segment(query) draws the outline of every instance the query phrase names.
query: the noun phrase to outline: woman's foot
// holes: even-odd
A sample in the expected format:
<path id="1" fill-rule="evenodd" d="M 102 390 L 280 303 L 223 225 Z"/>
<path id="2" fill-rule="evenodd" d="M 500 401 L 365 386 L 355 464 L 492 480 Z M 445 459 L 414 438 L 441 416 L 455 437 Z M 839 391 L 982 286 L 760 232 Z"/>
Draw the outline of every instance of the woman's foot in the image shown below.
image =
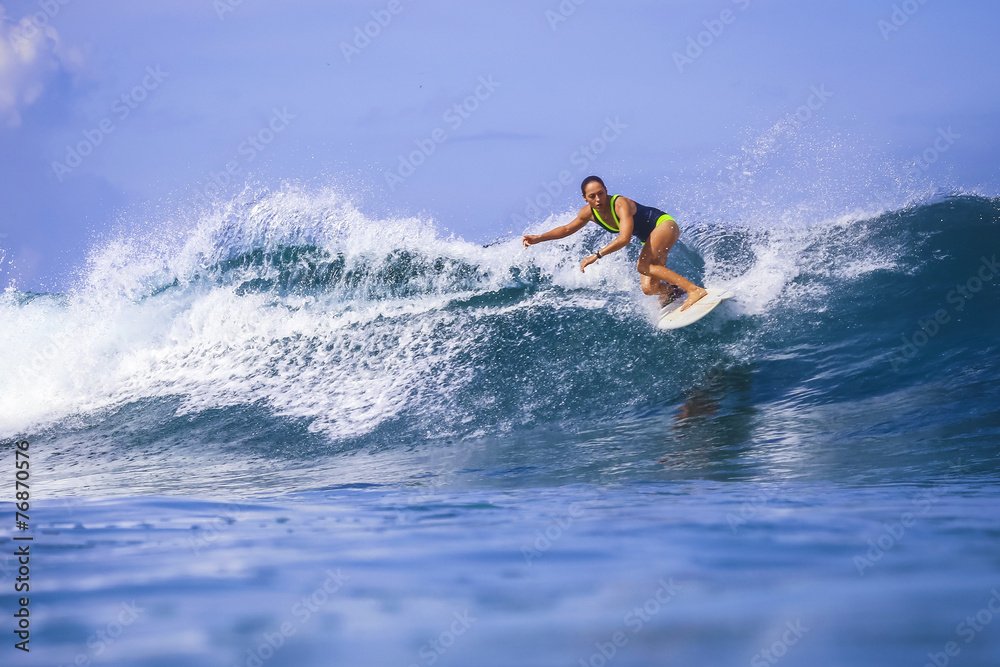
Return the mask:
<path id="1" fill-rule="evenodd" d="M 707 290 L 697 286 L 694 290 L 688 292 L 688 296 L 685 302 L 680 309 L 682 311 L 686 310 L 702 298 L 708 294 Z"/>
<path id="2" fill-rule="evenodd" d="M 659 306 L 662 308 L 673 302 L 685 293 L 682 289 L 676 286 L 669 286 L 669 290 L 659 295 Z"/>

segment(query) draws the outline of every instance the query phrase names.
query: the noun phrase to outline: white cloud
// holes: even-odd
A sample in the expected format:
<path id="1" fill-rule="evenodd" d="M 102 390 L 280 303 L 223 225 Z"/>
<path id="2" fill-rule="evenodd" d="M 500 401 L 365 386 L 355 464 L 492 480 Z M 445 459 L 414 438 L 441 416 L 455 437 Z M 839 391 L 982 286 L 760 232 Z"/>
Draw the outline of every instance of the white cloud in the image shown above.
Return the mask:
<path id="1" fill-rule="evenodd" d="M 48 83 L 60 69 L 72 69 L 79 65 L 81 59 L 78 52 L 64 48 L 61 44 L 57 31 L 50 25 L 41 25 L 37 18 L 30 15 L 16 22 L 7 17 L 5 8 L 0 4 L 0 121 L 10 126 L 20 125 L 22 111 L 38 99 Z"/>

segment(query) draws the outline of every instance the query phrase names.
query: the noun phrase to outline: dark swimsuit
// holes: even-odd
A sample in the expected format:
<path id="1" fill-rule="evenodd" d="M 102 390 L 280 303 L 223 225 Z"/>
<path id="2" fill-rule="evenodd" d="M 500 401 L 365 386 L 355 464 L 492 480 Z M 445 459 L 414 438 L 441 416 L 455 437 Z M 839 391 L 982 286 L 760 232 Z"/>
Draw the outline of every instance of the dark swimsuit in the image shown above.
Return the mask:
<path id="1" fill-rule="evenodd" d="M 654 228 L 664 221 L 675 221 L 671 216 L 656 208 L 645 206 L 636 202 L 636 212 L 633 217 L 633 236 L 638 237 L 644 245 Z M 620 195 L 614 195 L 610 202 L 614 226 L 603 221 L 597 211 L 592 206 L 593 218 L 606 230 L 617 235 L 620 226 L 619 219 L 615 207 L 616 200 Z"/>

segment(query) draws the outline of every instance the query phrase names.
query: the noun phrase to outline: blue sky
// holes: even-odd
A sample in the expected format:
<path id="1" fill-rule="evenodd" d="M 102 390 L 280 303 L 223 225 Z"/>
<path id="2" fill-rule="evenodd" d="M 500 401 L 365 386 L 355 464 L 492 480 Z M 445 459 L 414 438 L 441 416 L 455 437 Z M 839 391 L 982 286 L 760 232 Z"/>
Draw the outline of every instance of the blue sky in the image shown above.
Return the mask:
<path id="1" fill-rule="evenodd" d="M 0 36 L 0 228 L 4 283 L 35 290 L 65 289 L 95 238 L 124 225 L 136 228 L 198 205 L 218 181 L 226 198 L 248 181 L 273 188 L 287 181 L 342 190 L 369 216 L 418 215 L 432 219 L 445 231 L 483 242 L 514 233 L 581 204 L 577 183 L 591 172 L 604 175 L 612 189 L 668 210 L 712 197 L 721 183 L 741 181 L 751 199 L 765 187 L 841 202 L 864 197 L 866 189 L 907 182 L 915 188 L 954 188 L 996 194 L 1000 176 L 1000 62 L 992 32 L 1000 22 L 1000 4 L 983 0 L 846 0 L 830 3 L 779 0 L 643 1 L 573 0 L 481 2 L 410 0 L 267 2 L 263 0 L 194 0 L 132 3 L 92 0 L 5 1 Z M 788 159 L 754 156 L 761 144 Z M 814 190 L 820 180 L 826 184 L 828 197 Z"/>

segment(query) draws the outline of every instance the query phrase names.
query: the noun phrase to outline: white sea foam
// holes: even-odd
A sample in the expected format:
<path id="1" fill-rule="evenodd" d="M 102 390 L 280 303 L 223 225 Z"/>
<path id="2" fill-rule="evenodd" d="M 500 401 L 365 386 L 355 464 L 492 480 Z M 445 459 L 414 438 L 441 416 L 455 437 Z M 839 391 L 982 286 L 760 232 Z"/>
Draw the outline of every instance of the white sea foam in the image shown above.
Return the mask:
<path id="1" fill-rule="evenodd" d="M 305 420 L 311 429 L 338 438 L 363 435 L 409 410 L 448 405 L 470 382 L 469 354 L 495 334 L 482 321 L 486 315 L 522 311 L 527 315 L 567 308 L 593 310 L 599 304 L 617 317 L 642 320 L 644 307 L 632 256 L 621 252 L 580 273 L 578 261 L 590 251 L 596 231 L 524 249 L 517 238 L 485 247 L 439 234 L 432 221 L 417 219 L 369 220 L 335 191 L 286 190 L 235 200 L 203 216 L 194 226 L 156 225 L 160 231 L 115 239 L 95 248 L 76 289 L 23 302 L 23 296 L 9 290 L 0 302 L 0 361 L 7 371 L 0 379 L 0 433 L 12 434 L 74 415 L 97 413 L 143 399 L 178 398 L 180 414 L 254 404 L 275 414 Z M 790 299 L 818 302 L 829 282 L 800 280 L 803 276 L 848 278 L 893 265 L 895 250 L 864 243 L 870 228 L 847 216 L 824 223 L 776 226 L 766 230 L 719 224 L 694 224 L 682 237 L 689 248 L 672 254 L 688 272 L 698 259 L 704 262 L 705 283 L 735 289 L 735 314 L 757 316 Z M 497 305 L 450 306 L 519 285 L 529 296 Z M 313 284 L 322 263 L 338 265 L 342 279 Z M 547 228 L 566 221 L 555 216 L 539 226 Z"/>
<path id="2" fill-rule="evenodd" d="M 448 393 L 460 391 L 468 376 L 454 359 L 476 342 L 474 318 L 488 307 L 460 312 L 446 308 L 452 301 L 518 284 L 515 274 L 536 270 L 566 291 L 598 286 L 620 292 L 627 270 L 610 262 L 583 275 L 576 266 L 582 238 L 524 250 L 517 239 L 488 247 L 452 238 L 441 238 L 430 221 L 418 220 L 369 220 L 334 193 L 286 190 L 208 213 L 195 227 L 179 235 L 165 230 L 142 237 L 112 239 L 94 250 L 78 287 L 65 295 L 45 296 L 22 305 L 16 292 L 8 292 L 1 305 L 2 366 L 11 370 L 0 379 L 0 432 L 13 433 L 68 416 L 98 412 L 147 398 L 180 397 L 180 413 L 253 404 L 265 406 L 275 414 L 309 420 L 310 428 L 341 438 L 363 434 L 418 402 L 432 389 L 445 402 Z M 357 271 L 362 290 L 334 284 L 318 290 L 240 290 L 250 279 L 274 280 L 307 266 L 237 261 L 235 267 L 222 264 L 257 250 L 280 255 L 282 248 L 316 246 L 309 260 L 340 258 L 344 272 Z M 405 249 L 426 266 L 424 272 L 386 278 L 394 252 Z M 401 297 L 382 283 L 412 283 Z M 579 301 L 582 308 L 594 307 L 589 297 Z"/>

